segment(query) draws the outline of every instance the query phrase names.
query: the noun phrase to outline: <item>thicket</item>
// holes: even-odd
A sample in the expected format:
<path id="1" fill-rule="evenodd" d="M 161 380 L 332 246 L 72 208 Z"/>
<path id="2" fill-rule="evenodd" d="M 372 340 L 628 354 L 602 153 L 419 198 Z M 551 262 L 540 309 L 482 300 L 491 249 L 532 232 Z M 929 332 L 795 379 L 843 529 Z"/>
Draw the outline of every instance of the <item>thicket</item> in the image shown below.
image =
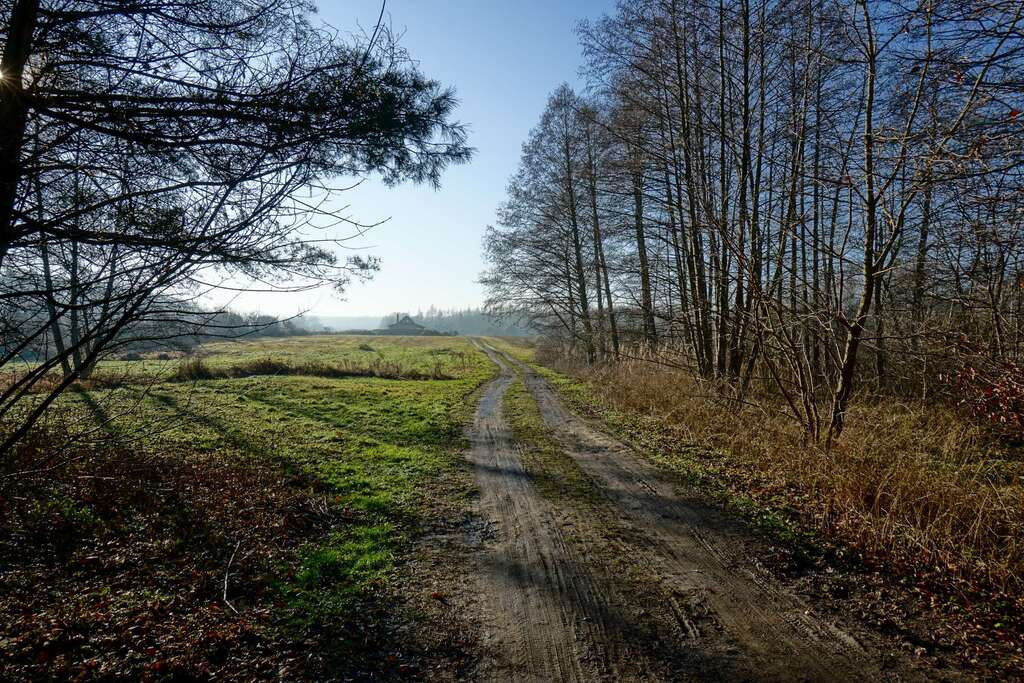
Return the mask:
<path id="1" fill-rule="evenodd" d="M 900 2 L 884 0 L 642 0 L 619 3 L 615 13 L 579 27 L 586 92 L 559 86 L 530 134 L 495 224 L 485 234 L 487 310 L 522 317 L 541 335 L 546 362 L 587 380 L 605 415 L 675 465 L 707 475 L 770 507 L 781 505 L 820 532 L 885 563 L 938 579 L 946 588 L 984 585 L 995 591 L 1022 593 L 1024 500 L 1021 442 L 1024 437 L 1024 59 L 1023 4 L 1001 0 Z"/>
<path id="2" fill-rule="evenodd" d="M 1000 0 L 902 2 L 839 0 L 647 0 L 619 4 L 616 13 L 579 28 L 588 85 L 585 97 L 564 85 L 556 90 L 527 142 L 497 219 L 484 238 L 489 311 L 524 316 L 534 328 L 588 363 L 639 356 L 689 371 L 703 391 L 729 397 L 740 407 L 769 391 L 809 443 L 829 445 L 841 438 L 857 391 L 951 403 L 1008 434 L 1020 433 L 1024 288 L 1024 189 L 1021 160 L 1024 138 L 1024 44 L 1020 3 Z"/>

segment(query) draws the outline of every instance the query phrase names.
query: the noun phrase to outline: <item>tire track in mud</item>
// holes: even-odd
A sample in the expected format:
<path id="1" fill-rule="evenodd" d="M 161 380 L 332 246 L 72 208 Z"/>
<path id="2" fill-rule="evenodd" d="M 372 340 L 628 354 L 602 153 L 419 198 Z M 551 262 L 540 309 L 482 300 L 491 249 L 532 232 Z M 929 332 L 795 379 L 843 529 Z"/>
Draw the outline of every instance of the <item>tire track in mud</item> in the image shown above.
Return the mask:
<path id="1" fill-rule="evenodd" d="M 517 367 L 545 422 L 555 438 L 633 534 L 625 551 L 649 566 L 676 595 L 682 595 L 687 612 L 704 612 L 715 626 L 695 625 L 679 614 L 687 638 L 677 646 L 690 649 L 689 658 L 694 668 L 678 674 L 701 679 L 804 681 L 903 680 L 921 677 L 897 666 L 898 662 L 883 651 L 870 652 L 845 630 L 813 614 L 806 603 L 785 590 L 760 566 L 748 550 L 756 545 L 747 531 L 722 511 L 709 507 L 627 446 L 610 437 L 568 410 L 546 380 L 526 365 L 486 345 L 480 346 L 502 369 L 502 389 L 489 397 L 496 405 L 513 380 L 510 369 Z M 528 559 L 542 543 L 539 539 L 522 539 L 519 550 Z M 487 415 L 497 415 L 497 405 L 484 411 L 485 398 L 477 418 L 488 424 Z M 481 488 L 504 487 L 505 481 L 484 477 Z M 511 450 L 506 430 L 497 441 L 498 451 Z M 520 487 L 508 489 L 503 495 L 512 498 L 524 495 Z M 571 680 L 555 670 L 545 680 Z M 506 512 L 519 516 L 510 500 Z M 723 639 L 726 643 L 727 661 L 722 662 Z M 519 482 L 528 487 L 519 464 Z M 546 526 L 532 530 L 544 534 Z M 537 558 L 546 567 L 550 560 Z M 555 541 L 560 553 L 563 541 Z M 677 613 L 685 610 L 669 605 Z M 585 613 L 591 606 L 580 605 Z"/>
<path id="2" fill-rule="evenodd" d="M 485 633 L 482 645 L 492 656 L 479 673 L 484 679 L 510 681 L 651 680 L 646 661 L 631 651 L 628 638 L 621 631 L 627 620 L 617 614 L 618 594 L 591 569 L 588 561 L 565 536 L 556 510 L 532 485 L 501 412 L 502 398 L 517 377 L 507 363 L 491 349 L 480 347 L 500 368 L 500 374 L 486 389 L 466 434 L 471 446 L 468 456 L 474 466 L 480 494 L 479 512 L 487 528 L 494 527 L 493 534 L 483 534 L 478 576 Z"/>

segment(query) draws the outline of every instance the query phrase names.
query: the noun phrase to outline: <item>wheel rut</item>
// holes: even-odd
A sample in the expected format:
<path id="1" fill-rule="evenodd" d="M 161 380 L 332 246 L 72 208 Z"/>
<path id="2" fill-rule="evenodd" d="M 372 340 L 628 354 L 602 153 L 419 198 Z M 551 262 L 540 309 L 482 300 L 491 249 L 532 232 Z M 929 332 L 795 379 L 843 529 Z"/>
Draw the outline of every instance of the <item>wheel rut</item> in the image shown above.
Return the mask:
<path id="1" fill-rule="evenodd" d="M 474 466 L 480 497 L 478 513 L 493 530 L 482 542 L 478 587 L 487 604 L 483 605 L 484 646 L 491 656 L 479 673 L 486 680 L 543 681 L 651 680 L 645 661 L 629 656 L 629 641 L 621 635 L 622 620 L 616 617 L 616 591 L 592 571 L 585 556 L 567 540 L 556 509 L 540 495 L 530 481 L 501 412 L 501 400 L 516 376 L 500 355 L 484 349 L 501 370 L 499 376 L 487 387 L 466 435 L 470 443 L 469 458 Z"/>
<path id="2" fill-rule="evenodd" d="M 481 494 L 479 515 L 493 523 L 497 533 L 483 545 L 480 563 L 480 589 L 491 603 L 484 619 L 491 656 L 480 677 L 496 680 L 748 680 L 813 681 L 900 680 L 922 678 L 893 657 L 812 610 L 802 599 L 788 592 L 758 565 L 750 532 L 724 512 L 710 506 L 629 448 L 567 409 L 548 382 L 528 366 L 483 343 L 477 344 L 501 369 L 482 397 L 467 436 Z M 626 604 L 639 599 L 597 567 L 591 556 L 563 531 L 562 512 L 534 488 L 501 412 L 502 397 L 516 379 L 517 369 L 556 442 L 579 467 L 617 521 L 629 529 L 628 539 L 617 539 L 615 551 L 650 569 L 671 597 L 649 606 L 651 614 L 670 614 L 675 625 L 671 634 L 646 631 L 656 638 L 668 638 L 681 657 L 671 662 L 656 661 L 659 650 L 637 640 L 643 630 Z"/>

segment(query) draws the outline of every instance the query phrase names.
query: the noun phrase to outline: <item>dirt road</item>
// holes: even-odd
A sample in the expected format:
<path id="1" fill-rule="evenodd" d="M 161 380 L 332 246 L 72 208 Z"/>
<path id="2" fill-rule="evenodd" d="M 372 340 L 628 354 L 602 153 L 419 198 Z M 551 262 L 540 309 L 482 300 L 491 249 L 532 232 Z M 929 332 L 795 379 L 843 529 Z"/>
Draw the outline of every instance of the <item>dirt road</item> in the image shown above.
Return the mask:
<path id="1" fill-rule="evenodd" d="M 905 680 L 926 677 L 888 655 L 888 642 L 848 624 L 834 624 L 779 584 L 757 562 L 764 543 L 735 520 L 590 423 L 569 411 L 546 381 L 528 367 L 480 341 L 479 346 L 500 368 L 500 374 L 486 389 L 467 434 L 479 492 L 478 575 L 486 660 L 478 674 L 484 679 L 533 681 L 656 680 L 755 680 L 804 681 Z M 602 510 L 583 514 L 542 495 L 526 468 L 502 411 L 503 397 L 520 376 L 556 443 L 583 473 Z M 612 539 L 598 527 L 610 519 L 618 530 Z M 647 592 L 630 573 L 642 572 Z"/>

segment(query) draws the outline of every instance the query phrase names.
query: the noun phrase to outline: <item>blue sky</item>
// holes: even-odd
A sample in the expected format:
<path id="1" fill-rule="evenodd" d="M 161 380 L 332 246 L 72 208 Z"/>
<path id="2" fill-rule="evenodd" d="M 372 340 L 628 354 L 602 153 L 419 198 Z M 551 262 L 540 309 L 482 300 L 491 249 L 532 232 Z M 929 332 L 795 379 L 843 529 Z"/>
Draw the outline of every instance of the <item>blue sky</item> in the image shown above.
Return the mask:
<path id="1" fill-rule="evenodd" d="M 541 113 L 549 94 L 563 81 L 575 84 L 582 61 L 574 30 L 578 21 L 612 11 L 614 0 L 388 0 L 385 13 L 401 42 L 427 75 L 455 88 L 461 103 L 456 117 L 470 127 L 470 144 L 478 149 L 473 162 L 447 171 L 440 190 L 406 185 L 391 189 L 371 181 L 341 196 L 338 205 L 347 205 L 346 214 L 365 223 L 391 218 L 360 240 L 367 252 L 382 258 L 382 269 L 369 284 L 353 284 L 342 300 L 327 290 L 301 294 L 252 294 L 240 296 L 231 304 L 233 308 L 288 316 L 306 308 L 319 315 L 372 315 L 397 310 L 415 310 L 433 305 L 446 308 L 480 305 L 484 295 L 475 281 L 483 267 L 480 245 L 484 227 L 492 221 L 518 160 L 521 144 Z M 371 29 L 382 6 L 378 0 L 319 2 L 321 19 L 341 30 Z"/>

